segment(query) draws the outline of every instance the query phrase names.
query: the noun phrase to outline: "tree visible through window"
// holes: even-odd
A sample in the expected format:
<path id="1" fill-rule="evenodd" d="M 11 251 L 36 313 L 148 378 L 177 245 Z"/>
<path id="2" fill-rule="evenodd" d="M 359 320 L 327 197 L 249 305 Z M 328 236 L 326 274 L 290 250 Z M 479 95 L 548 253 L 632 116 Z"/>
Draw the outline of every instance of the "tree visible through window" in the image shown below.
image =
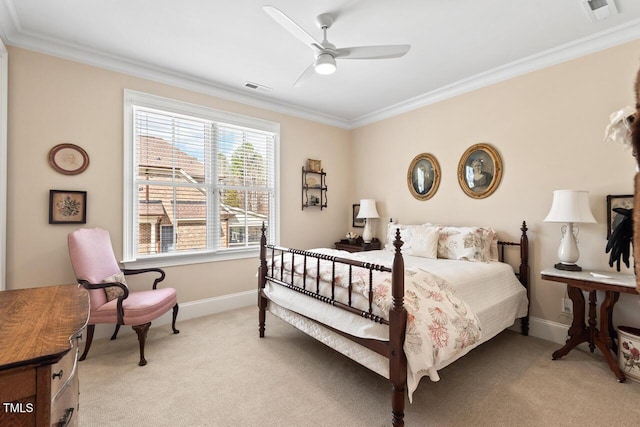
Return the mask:
<path id="1" fill-rule="evenodd" d="M 131 159 L 130 178 L 125 180 L 130 196 L 130 216 L 125 238 L 125 252 L 130 260 L 159 255 L 193 253 L 218 253 L 232 250 L 255 249 L 259 243 L 260 229 L 263 223 L 268 226 L 270 233 L 275 229 L 276 189 L 276 157 L 279 128 L 275 124 L 128 91 L 125 101 L 125 109 L 130 115 L 130 140 L 125 137 Z"/>

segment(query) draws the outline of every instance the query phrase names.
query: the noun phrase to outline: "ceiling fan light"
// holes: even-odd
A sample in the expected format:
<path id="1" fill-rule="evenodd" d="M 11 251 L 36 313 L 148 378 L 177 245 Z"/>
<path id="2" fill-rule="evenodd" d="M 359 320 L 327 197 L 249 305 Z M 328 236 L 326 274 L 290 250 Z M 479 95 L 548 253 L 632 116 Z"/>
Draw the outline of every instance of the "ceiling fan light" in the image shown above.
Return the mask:
<path id="1" fill-rule="evenodd" d="M 335 58 L 329 54 L 323 53 L 318 56 L 314 65 L 315 70 L 318 74 L 325 75 L 333 74 L 337 68 Z"/>

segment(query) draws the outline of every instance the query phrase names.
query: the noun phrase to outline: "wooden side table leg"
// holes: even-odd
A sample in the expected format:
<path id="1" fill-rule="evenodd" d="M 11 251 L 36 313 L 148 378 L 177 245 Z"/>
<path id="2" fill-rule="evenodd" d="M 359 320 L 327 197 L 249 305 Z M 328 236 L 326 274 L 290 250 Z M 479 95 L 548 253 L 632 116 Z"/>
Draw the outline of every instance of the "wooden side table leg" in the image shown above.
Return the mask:
<path id="1" fill-rule="evenodd" d="M 573 319 L 572 324 L 568 332 L 569 337 L 564 346 L 553 353 L 551 358 L 554 360 L 561 358 L 582 342 L 589 341 L 589 337 L 585 323 L 585 299 L 580 289 L 569 285 L 567 285 L 568 294 L 573 304 Z"/>
<path id="2" fill-rule="evenodd" d="M 605 299 L 601 305 L 600 314 L 600 332 L 608 347 L 616 354 L 618 350 L 616 339 L 616 332 L 613 323 L 613 309 L 619 298 L 620 293 L 613 291 L 605 291 Z"/>
<path id="3" fill-rule="evenodd" d="M 591 353 L 593 353 L 595 348 L 595 344 L 597 333 L 598 335 L 597 324 L 596 310 L 597 298 L 596 291 L 594 290 L 589 292 L 589 319 L 588 334 L 589 338 L 588 340 Z"/>

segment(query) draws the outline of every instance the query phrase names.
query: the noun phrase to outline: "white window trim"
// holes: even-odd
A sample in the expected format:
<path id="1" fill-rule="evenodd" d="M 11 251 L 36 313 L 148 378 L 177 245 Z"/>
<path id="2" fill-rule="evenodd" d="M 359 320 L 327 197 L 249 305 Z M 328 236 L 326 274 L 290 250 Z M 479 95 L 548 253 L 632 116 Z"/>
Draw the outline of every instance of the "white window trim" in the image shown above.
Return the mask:
<path id="1" fill-rule="evenodd" d="M 124 157 L 123 242 L 123 257 L 122 264 L 127 268 L 138 268 L 163 267 L 250 258 L 256 258 L 259 254 L 259 247 L 231 249 L 215 252 L 206 252 L 171 254 L 157 254 L 147 257 L 137 258 L 133 251 L 134 221 L 133 214 L 137 204 L 137 194 L 133 189 L 135 170 L 133 151 L 135 146 L 133 138 L 134 123 L 133 116 L 133 105 L 166 110 L 188 115 L 215 120 L 236 125 L 274 133 L 275 137 L 274 146 L 275 151 L 274 168 L 275 175 L 274 214 L 273 227 L 267 239 L 272 239 L 274 244 L 279 244 L 280 238 L 280 173 L 279 169 L 280 149 L 280 124 L 256 118 L 223 111 L 136 91 L 124 89 Z"/>

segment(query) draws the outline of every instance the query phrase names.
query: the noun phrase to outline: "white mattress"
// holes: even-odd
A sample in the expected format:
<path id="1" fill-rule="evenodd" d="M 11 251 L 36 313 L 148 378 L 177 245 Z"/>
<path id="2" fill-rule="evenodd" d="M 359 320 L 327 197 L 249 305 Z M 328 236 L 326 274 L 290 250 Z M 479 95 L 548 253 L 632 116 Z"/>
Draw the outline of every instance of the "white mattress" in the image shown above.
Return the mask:
<path id="1" fill-rule="evenodd" d="M 517 279 L 510 264 L 495 262 L 477 262 L 422 258 L 409 256 L 404 256 L 405 267 L 411 266 L 422 268 L 448 281 L 456 291 L 457 295 L 467 303 L 479 319 L 481 324 L 482 335 L 479 343 L 450 359 L 442 362 L 434 369 L 439 370 L 456 360 L 481 343 L 485 342 L 513 324 L 515 320 L 527 314 L 528 304 L 525 289 Z M 269 309 L 272 313 L 367 367 L 388 378 L 388 360 L 381 356 L 301 317 L 297 313 L 357 337 L 388 340 L 388 327 L 360 317 L 281 286 L 267 282 L 265 292 L 274 304 L 269 304 Z M 388 266 L 392 265 L 393 255 L 391 251 L 381 250 L 352 254 L 344 253 L 344 257 L 350 257 L 369 262 Z"/>

